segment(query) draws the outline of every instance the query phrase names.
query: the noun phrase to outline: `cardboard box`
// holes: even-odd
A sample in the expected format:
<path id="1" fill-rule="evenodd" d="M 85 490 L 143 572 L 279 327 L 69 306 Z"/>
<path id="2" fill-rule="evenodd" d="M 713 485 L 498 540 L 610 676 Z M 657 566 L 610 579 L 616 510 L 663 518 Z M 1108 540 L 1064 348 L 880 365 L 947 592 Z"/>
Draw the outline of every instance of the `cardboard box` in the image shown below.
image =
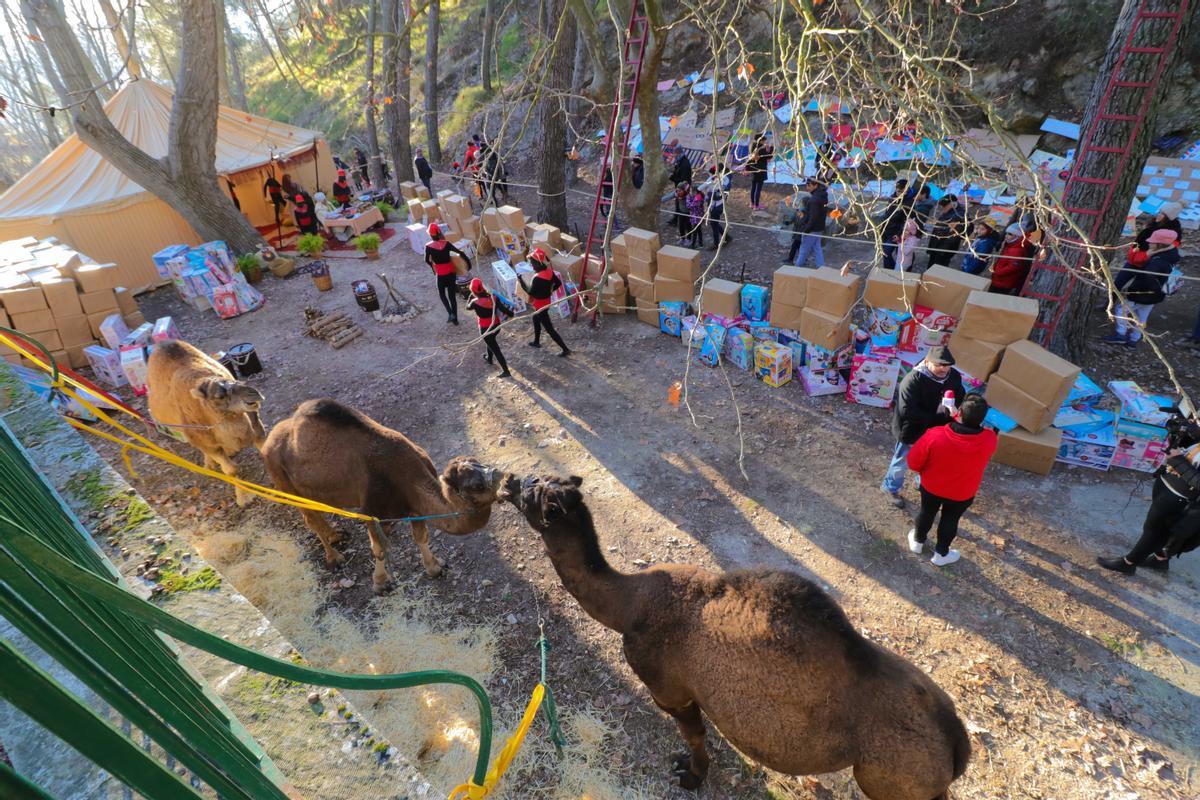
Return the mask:
<path id="1" fill-rule="evenodd" d="M 657 303 L 653 301 L 648 301 L 641 298 L 635 298 L 635 305 L 636 314 L 639 321 L 653 326 L 658 327 L 659 323 L 659 311 Z"/>
<path id="2" fill-rule="evenodd" d="M 732 319 L 737 317 L 740 313 L 740 297 L 742 285 L 725 279 L 713 278 L 705 282 L 702 287 L 700 303 L 700 309 L 705 313 L 715 314 Z"/>
<path id="3" fill-rule="evenodd" d="M 88 366 L 89 363 L 84 351 L 86 347 L 94 345 L 95 341 L 90 339 L 85 343 L 73 346 L 69 345 L 65 346 L 66 356 L 68 365 L 73 369 L 77 369 Z"/>
<path id="4" fill-rule="evenodd" d="M 654 281 L 644 279 L 634 275 L 630 275 L 625 278 L 629 294 L 635 298 L 653 304 L 657 304 L 658 298 L 656 297 Z"/>
<path id="5" fill-rule="evenodd" d="M 0 303 L 10 317 L 15 314 L 25 313 L 48 309 L 45 298 L 40 286 L 26 285 L 0 291 Z"/>
<path id="6" fill-rule="evenodd" d="M 997 376 L 1018 387 L 1050 408 L 1058 409 L 1066 399 L 1082 369 L 1030 341 L 1024 339 L 1007 346 Z"/>
<path id="7" fill-rule="evenodd" d="M 701 271 L 701 260 L 699 251 L 671 245 L 659 249 L 654 259 L 657 264 L 658 273 L 676 280 L 694 282 L 699 278 Z M 631 257 L 643 258 L 632 245 L 630 251 Z"/>
<path id="8" fill-rule="evenodd" d="M 641 259 L 653 261 L 661 246 L 659 235 L 655 232 L 636 228 L 627 228 L 622 234 L 626 246 L 630 255 Z M 674 248 L 679 251 L 684 248 Z"/>
<path id="9" fill-rule="evenodd" d="M 418 183 L 411 181 L 404 181 L 399 184 L 399 189 L 402 197 L 408 199 L 415 199 L 417 196 Z"/>
<path id="10" fill-rule="evenodd" d="M 660 275 L 654 279 L 655 296 L 658 303 L 669 302 L 678 302 L 691 303 L 695 296 L 695 287 L 693 283 L 676 280 Z"/>
<path id="11" fill-rule="evenodd" d="M 1027 338 L 1038 316 L 1038 302 L 1034 299 L 977 291 L 972 291 L 968 297 L 957 330 L 967 337 L 1006 345 Z"/>
<path id="12" fill-rule="evenodd" d="M 985 383 L 999 366 L 1006 345 L 965 337 L 957 331 L 950 336 L 948 345 L 956 361 L 956 366 Z"/>
<path id="13" fill-rule="evenodd" d="M 571 253 L 577 253 L 581 252 L 580 243 L 576 237 L 560 233 L 559 237 L 560 245 L 560 251 Z"/>
<path id="14" fill-rule="evenodd" d="M 630 263 L 627 257 L 618 257 L 614 256 L 608 259 L 608 264 L 611 271 L 616 272 L 624 277 L 630 275 Z"/>
<path id="15" fill-rule="evenodd" d="M 34 339 L 46 349 L 52 351 L 57 350 L 61 350 L 63 346 L 61 338 L 57 330 L 47 330 L 31 332 L 21 331 L 27 335 Z"/>
<path id="16" fill-rule="evenodd" d="M 419 222 L 423 222 L 425 218 L 425 213 L 422 199 L 414 198 L 408 200 L 407 204 L 409 212 L 409 221 L 413 223 Z"/>
<path id="17" fill-rule="evenodd" d="M 86 315 L 58 318 L 56 322 L 62 343 L 68 348 L 75 346 L 90 344 L 94 338 Z"/>
<path id="18" fill-rule="evenodd" d="M 863 299 L 865 303 L 874 308 L 898 311 L 910 311 L 917 303 L 917 299 L 921 285 L 921 279 L 914 275 L 897 273 L 893 270 L 885 270 L 877 268 L 868 273 Z"/>
<path id="19" fill-rule="evenodd" d="M 629 250 L 623 233 L 611 238 L 610 243 L 610 248 L 614 256 L 619 256 L 627 259 L 629 255 Z"/>
<path id="20" fill-rule="evenodd" d="M 559 228 L 553 225 L 542 223 L 534 225 L 533 235 L 530 238 L 534 241 L 543 241 L 548 243 L 557 250 L 560 246 L 561 240 L 561 232 Z"/>
<path id="21" fill-rule="evenodd" d="M 827 350 L 835 351 L 849 343 L 850 339 L 850 322 L 848 316 L 836 316 L 823 312 L 811 307 L 806 307 L 802 310 L 799 329 L 802 337 L 805 341 L 819 346 Z"/>
<path id="22" fill-rule="evenodd" d="M 418 185 L 415 190 L 417 198 L 424 201 L 432 199 L 429 190 L 423 185 Z"/>
<path id="23" fill-rule="evenodd" d="M 75 282 L 68 278 L 60 278 L 53 281 L 49 281 L 41 284 L 42 290 L 51 311 L 56 318 L 78 316 L 84 313 L 78 295 Z"/>
<path id="24" fill-rule="evenodd" d="M 602 313 L 623 314 L 628 310 L 628 299 L 625 281 L 620 275 L 610 273 L 600 294 L 600 309 Z"/>
<path id="25" fill-rule="evenodd" d="M 81 314 L 92 314 L 104 311 L 121 311 L 121 313 L 130 313 L 123 310 L 116 294 L 110 289 L 104 289 L 96 292 L 84 293 L 77 295 L 81 305 Z M 131 311 L 136 311 L 137 307 L 135 303 Z"/>
<path id="26" fill-rule="evenodd" d="M 917 299 L 917 303 L 956 317 L 961 317 L 966 302 L 972 291 L 986 291 L 990 285 L 990 279 L 940 265 L 936 265 L 923 273 Z"/>
<path id="27" fill-rule="evenodd" d="M 22 333 L 31 334 L 42 331 L 54 330 L 56 326 L 54 316 L 48 308 L 34 311 L 11 314 L 11 327 Z"/>
<path id="28" fill-rule="evenodd" d="M 514 232 L 523 232 L 526 223 L 524 212 L 519 208 L 514 206 L 506 205 L 496 209 L 503 227 Z"/>
<path id="29" fill-rule="evenodd" d="M 773 326 L 789 329 L 799 329 L 801 325 L 803 308 L 780 302 L 777 297 L 772 297 L 770 308 L 770 321 Z"/>
<path id="30" fill-rule="evenodd" d="M 1050 407 L 997 374 L 990 377 L 984 396 L 988 403 L 1032 433 L 1040 433 L 1050 425 L 1058 411 L 1058 406 Z"/>
<path id="31" fill-rule="evenodd" d="M 1019 468 L 1041 475 L 1049 474 L 1052 469 L 1061 445 L 1062 431 L 1051 427 L 1037 434 L 1019 427 L 998 434 L 998 445 L 993 458 L 995 462 Z"/>
<path id="32" fill-rule="evenodd" d="M 105 289 L 114 290 L 120 283 L 119 273 L 115 264 L 86 264 L 77 268 L 74 272 L 74 276 L 80 291 L 85 293 L 99 291 Z"/>
<path id="33" fill-rule="evenodd" d="M 842 276 L 838 270 L 827 267 L 823 267 L 811 271 L 808 280 L 807 293 L 805 305 L 820 312 L 838 317 L 846 315 L 857 301 L 862 280 L 860 276 L 854 275 Z"/>
<path id="34" fill-rule="evenodd" d="M 6 312 L 2 309 L 0 309 L 0 326 L 7 327 L 11 327 L 9 318 Z"/>
<path id="35" fill-rule="evenodd" d="M 443 219 L 441 212 L 436 202 L 432 200 L 426 200 L 421 203 L 423 211 L 423 217 L 426 222 L 437 222 Z"/>
<path id="36" fill-rule="evenodd" d="M 771 289 L 773 298 L 787 305 L 801 308 L 806 305 L 807 297 L 808 281 L 814 270 L 786 265 L 775 270 Z"/>
<path id="37" fill-rule="evenodd" d="M 657 265 L 652 261 L 630 256 L 628 257 L 629 275 L 633 275 L 641 278 L 645 280 L 654 280 L 658 273 Z"/>

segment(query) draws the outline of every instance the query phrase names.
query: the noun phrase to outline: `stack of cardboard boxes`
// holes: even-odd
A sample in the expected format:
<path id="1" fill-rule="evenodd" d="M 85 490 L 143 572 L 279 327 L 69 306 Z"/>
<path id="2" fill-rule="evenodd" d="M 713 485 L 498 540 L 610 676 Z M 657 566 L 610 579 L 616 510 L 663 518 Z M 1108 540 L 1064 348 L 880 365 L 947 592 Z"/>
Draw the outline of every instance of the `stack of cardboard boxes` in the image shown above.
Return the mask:
<path id="1" fill-rule="evenodd" d="M 31 236 L 0 244 L 0 325 L 12 328 L 37 340 L 50 351 L 55 361 L 76 368 L 89 365 L 83 349 L 96 343 L 105 321 L 113 316 L 132 329 L 145 323 L 131 294 L 118 285 L 118 270 L 114 264 L 99 264 L 52 239 L 41 241 Z M 18 363 L 21 359 L 5 347 L 2 353 L 7 361 Z"/>
<path id="2" fill-rule="evenodd" d="M 799 330 L 802 324 L 802 313 L 807 301 L 808 278 L 814 272 L 810 269 L 784 265 L 775 271 L 772 285 L 770 309 L 770 318 L 773 325 L 779 328 Z"/>
<path id="3" fill-rule="evenodd" d="M 701 264 L 699 251 L 672 245 L 668 245 L 657 249 L 656 257 L 657 271 L 654 281 L 655 296 L 659 302 L 668 301 L 692 303 L 696 296 L 696 283 L 700 276 Z M 635 240 L 627 238 L 631 256 L 631 263 L 636 263 L 637 250 Z"/>
<path id="4" fill-rule="evenodd" d="M 975 290 L 969 294 L 961 314 L 961 320 L 948 342 L 959 368 L 981 382 L 987 382 L 999 366 L 1005 349 L 1008 345 L 1027 339 L 1037 318 L 1038 305 L 1036 300 Z"/>
<path id="5" fill-rule="evenodd" d="M 838 270 L 823 267 L 812 271 L 808 277 L 803 310 L 800 315 L 800 335 L 804 341 L 829 351 L 835 351 L 850 343 L 850 312 L 858 300 L 863 279 L 857 275 L 842 276 Z"/>
<path id="6" fill-rule="evenodd" d="M 1050 427 L 1073 388 L 1081 372 L 1080 368 L 1025 338 L 1006 345 L 999 368 L 988 380 L 985 398 L 992 407 L 1016 422 L 1018 427 L 1001 431 L 995 461 L 1046 475 L 1051 469 L 1061 446 L 1062 430 Z M 969 303 L 964 319 L 964 328 L 974 334 L 978 329 L 966 325 L 972 314 Z"/>

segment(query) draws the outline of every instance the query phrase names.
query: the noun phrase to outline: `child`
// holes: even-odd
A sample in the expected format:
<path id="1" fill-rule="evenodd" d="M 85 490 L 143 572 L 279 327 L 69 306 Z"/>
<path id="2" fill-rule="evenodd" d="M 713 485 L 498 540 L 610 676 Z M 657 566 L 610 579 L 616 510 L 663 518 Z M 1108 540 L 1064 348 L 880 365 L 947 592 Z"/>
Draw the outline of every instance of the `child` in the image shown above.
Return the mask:
<path id="1" fill-rule="evenodd" d="M 969 248 L 970 252 L 964 255 L 961 268 L 965 272 L 975 275 L 981 274 L 986 268 L 990 257 L 995 251 L 1000 242 L 1000 236 L 989 219 L 984 218 L 977 222 L 975 230 L 975 237 L 971 242 Z"/>
<path id="2" fill-rule="evenodd" d="M 1132 276 L 1125 291 L 1125 302 L 1116 321 L 1116 332 L 1104 338 L 1104 342 L 1112 344 L 1125 344 L 1131 347 L 1141 340 L 1146 322 L 1154 306 L 1166 299 L 1166 281 L 1180 258 L 1177 246 L 1178 235 L 1174 230 L 1163 228 L 1154 231 L 1148 239 L 1148 260 L 1141 266 L 1128 265 Z"/>
<path id="3" fill-rule="evenodd" d="M 959 560 L 960 552 L 949 548 L 957 534 L 959 520 L 973 501 L 981 483 L 985 469 L 997 447 L 998 437 L 995 431 L 981 427 L 989 406 L 980 394 L 968 394 L 953 413 L 950 424 L 929 428 L 909 451 L 907 458 L 909 468 L 920 474 L 921 507 L 913 527 L 908 534 L 909 550 L 914 553 L 921 553 L 936 516 L 940 513 L 936 543 L 931 563 L 937 566 L 946 566 Z"/>
<path id="4" fill-rule="evenodd" d="M 701 249 L 703 245 L 703 224 L 705 204 L 705 196 L 698 188 L 693 188 L 687 200 L 687 207 L 690 225 L 690 239 L 689 246 L 693 249 Z"/>
<path id="5" fill-rule="evenodd" d="M 919 225 L 915 217 L 910 217 L 905 223 L 895 258 L 895 268 L 897 272 L 903 273 L 912 269 L 916 251 L 920 243 L 921 233 Z"/>
<path id="6" fill-rule="evenodd" d="M 1030 257 L 1033 249 L 1027 238 L 1027 230 L 1019 223 L 1011 223 L 1006 229 L 1006 233 L 999 257 L 992 266 L 992 282 L 989 292 L 1012 295 L 1019 294 L 1031 267 Z"/>

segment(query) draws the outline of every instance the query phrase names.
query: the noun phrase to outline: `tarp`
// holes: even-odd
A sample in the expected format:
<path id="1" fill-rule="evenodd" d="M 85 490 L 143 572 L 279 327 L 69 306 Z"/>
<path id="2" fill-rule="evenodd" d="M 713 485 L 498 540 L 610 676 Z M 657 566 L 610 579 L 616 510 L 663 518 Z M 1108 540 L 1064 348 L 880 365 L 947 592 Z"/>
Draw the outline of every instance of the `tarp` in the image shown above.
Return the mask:
<path id="1" fill-rule="evenodd" d="M 985 168 L 1003 169 L 1010 165 L 1020 164 L 1027 158 L 1036 146 L 1039 136 L 1030 134 L 1022 135 L 1003 134 L 1004 138 L 995 131 L 979 128 L 973 128 L 957 138 L 957 152 L 963 161 Z M 1020 154 L 1020 157 L 1014 156 L 1013 150 Z"/>
<path id="2" fill-rule="evenodd" d="M 0 221 L 60 215 L 82 210 L 97 211 L 102 206 L 125 203 L 146 191 L 81 141 L 77 135 L 71 135 L 0 197 Z M 274 121 L 225 107 L 219 107 L 215 170 L 223 175 L 269 164 L 273 156 L 284 158 L 312 149 L 321 138 L 321 133 Z M 168 147 L 168 133 L 173 96 L 169 90 L 148 80 L 138 80 L 125 85 L 105 104 L 105 112 L 123 135 L 142 150 L 157 158 L 165 157 Z"/>

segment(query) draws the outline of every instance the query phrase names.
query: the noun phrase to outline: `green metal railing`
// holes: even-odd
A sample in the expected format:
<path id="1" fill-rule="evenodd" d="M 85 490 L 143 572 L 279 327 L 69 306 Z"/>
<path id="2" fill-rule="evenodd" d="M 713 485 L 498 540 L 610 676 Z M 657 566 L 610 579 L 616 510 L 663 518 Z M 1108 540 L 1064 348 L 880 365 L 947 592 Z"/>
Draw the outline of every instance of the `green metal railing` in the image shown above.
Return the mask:
<path id="1" fill-rule="evenodd" d="M 127 591 L 121 578 L 50 486 L 44 481 L 7 427 L 0 421 L 0 614 L 217 794 L 229 800 L 283 800 L 283 777 L 228 709 L 180 659 L 178 649 L 158 632 L 247 668 L 297 682 L 350 690 L 382 690 L 437 684 L 462 685 L 474 695 L 480 711 L 480 745 L 473 778 L 476 785 L 484 784 L 492 742 L 492 708 L 483 687 L 469 676 L 438 670 L 403 674 L 357 675 L 313 669 L 246 649 L 182 621 Z M 4 641 L 0 639 L 0 695 L 141 795 L 154 800 L 201 797 L 199 793 Z M 0 785 L 4 797 L 47 797 L 43 792 L 6 767 L 0 766 Z"/>

